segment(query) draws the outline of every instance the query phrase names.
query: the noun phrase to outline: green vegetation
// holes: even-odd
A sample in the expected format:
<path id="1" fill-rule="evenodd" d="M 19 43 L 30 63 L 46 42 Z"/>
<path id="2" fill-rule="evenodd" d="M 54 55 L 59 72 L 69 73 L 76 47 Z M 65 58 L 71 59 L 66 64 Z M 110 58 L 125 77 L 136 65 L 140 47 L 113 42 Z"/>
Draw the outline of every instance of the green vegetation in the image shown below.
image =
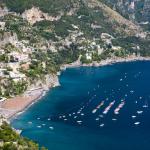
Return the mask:
<path id="1" fill-rule="evenodd" d="M 47 150 L 44 147 L 40 148 L 39 148 L 38 144 L 26 138 L 24 138 L 18 134 L 5 122 L 4 121 L 0 128 L 0 150 Z"/>
<path id="2" fill-rule="evenodd" d="M 126 50 L 125 53 L 128 54 L 133 54 L 131 53 L 140 54 L 142 56 L 150 56 L 150 46 L 149 42 L 150 42 L 149 40 L 145 40 L 137 37 L 131 36 L 133 37 L 120 38 L 113 40 L 113 45 L 118 46 L 118 45 L 122 47 L 122 48 Z"/>
<path id="3" fill-rule="evenodd" d="M 59 13 L 57 12 L 63 11 L 61 10 L 66 11 L 67 11 L 71 8 L 73 3 L 72 2 L 71 0 L 41 0 L 43 1 L 39 0 L 12 0 L 14 1 L 6 0 L 2 0 L 5 4 L 6 2 L 7 7 L 11 9 L 11 11 L 13 11 L 21 13 L 25 11 L 26 9 L 30 9 L 33 6 L 39 7 L 42 11 L 49 13 L 53 15 L 58 15 Z M 77 2 L 74 0 L 73 0 L 73 2 Z"/>
<path id="4" fill-rule="evenodd" d="M 9 97 L 16 95 L 19 95 L 23 93 L 27 88 L 27 82 L 25 80 L 21 80 L 16 82 L 14 81 L 10 78 L 8 78 L 7 81 L 8 82 L 0 83 L 0 92 L 1 90 L 0 96 Z M 5 71 L 6 76 L 8 74 L 10 73 L 7 71 Z"/>
<path id="5" fill-rule="evenodd" d="M 21 14 L 26 10 L 32 8 L 33 6 L 37 7 L 42 11 L 49 14 L 51 16 L 58 17 L 61 13 L 61 19 L 53 21 L 44 20 L 37 22 L 33 25 L 29 24 L 27 20 L 23 19 L 21 15 L 11 13 L 0 18 L 1 21 L 6 23 L 4 30 L 0 30 L 0 39 L 4 39 L 8 32 L 9 36 L 17 34 L 18 42 L 23 42 L 24 39 L 28 42 L 26 44 L 30 53 L 26 52 L 29 57 L 29 62 L 23 63 L 28 66 L 24 69 L 22 66 L 22 62 L 19 62 L 14 68 L 8 67 L 10 62 L 15 64 L 14 57 L 8 55 L 13 51 L 22 52 L 22 48 L 17 48 L 8 42 L 2 49 L 4 50 L 4 54 L 0 54 L 0 63 L 2 63 L 5 69 L 0 80 L 0 96 L 8 98 L 9 97 L 21 94 L 26 90 L 28 85 L 36 83 L 38 81 L 43 81 L 44 84 L 46 75 L 55 74 L 60 70 L 61 65 L 71 63 L 77 60 L 81 55 L 81 63 L 85 63 L 88 64 L 94 61 L 100 62 L 102 60 L 116 56 L 117 57 L 125 57 L 132 54 L 144 56 L 150 56 L 150 41 L 148 38 L 143 39 L 135 36 L 129 36 L 125 31 L 129 27 L 127 24 L 121 25 L 114 19 L 108 18 L 101 8 L 97 6 L 93 8 L 88 6 L 89 1 L 77 0 L 2 0 L 10 10 Z M 39 146 L 35 143 L 27 139 L 22 137 L 12 130 L 8 124 L 4 123 L 0 128 L 0 150 L 22 150 L 40 150 Z M 24 74 L 27 78 L 20 80 L 10 78 L 10 71 L 15 71 Z M 119 0 L 98 0 L 102 2 L 106 2 L 113 9 L 113 5 Z M 137 21 L 141 16 L 141 4 L 139 4 L 136 15 Z M 117 6 L 116 10 L 121 14 L 127 18 L 129 18 L 129 14 L 123 13 Z M 101 37 L 102 33 L 104 33 L 109 36 L 112 38 Z M 72 15 L 68 15 L 71 9 L 73 11 Z M 121 47 L 118 49 L 113 49 L 113 46 Z M 91 58 L 87 58 L 87 54 L 89 54 Z M 145 29 L 149 29 L 148 25 Z M 4 5 L 0 4 L 3 8 Z M 44 150 L 44 148 L 40 149 Z"/>

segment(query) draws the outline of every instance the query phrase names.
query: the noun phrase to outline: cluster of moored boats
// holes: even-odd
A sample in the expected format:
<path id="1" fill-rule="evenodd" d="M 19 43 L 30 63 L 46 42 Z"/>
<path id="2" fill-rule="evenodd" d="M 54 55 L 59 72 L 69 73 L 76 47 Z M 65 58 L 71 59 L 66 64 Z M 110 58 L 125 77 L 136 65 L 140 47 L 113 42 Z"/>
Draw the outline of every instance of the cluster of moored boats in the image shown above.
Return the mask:
<path id="1" fill-rule="evenodd" d="M 104 127 L 106 123 L 104 119 L 105 119 L 105 117 L 108 113 L 113 112 L 113 116 L 114 115 L 111 119 L 114 123 L 115 122 L 119 119 L 118 116 L 121 112 L 120 112 L 126 104 L 128 102 L 124 99 L 127 99 L 128 96 L 133 95 L 135 91 L 133 90 L 131 90 L 127 92 L 129 93 L 124 94 L 123 99 L 118 102 L 119 101 L 114 100 L 109 102 L 110 99 L 115 99 L 112 97 L 106 98 L 106 99 L 99 102 L 97 106 L 93 106 L 91 102 L 92 102 L 96 99 L 97 95 L 93 94 L 92 98 L 91 98 L 86 102 L 82 103 L 82 106 L 81 104 L 79 109 L 79 107 L 77 107 L 70 112 L 69 112 L 62 114 L 59 115 L 55 117 L 56 120 L 60 120 L 66 122 L 72 122 L 77 124 L 80 125 L 82 124 L 87 125 L 87 123 L 85 119 L 89 118 L 87 117 L 91 118 L 96 121 L 96 126 L 98 124 L 99 127 Z M 134 115 L 131 116 L 134 125 L 137 126 L 142 123 L 138 120 L 138 115 L 140 115 L 144 113 L 144 108 L 148 108 L 148 103 L 146 103 L 142 106 L 141 110 L 137 110 Z M 119 82 L 123 82 L 127 77 L 127 74 L 125 74 L 125 76 L 119 79 L 121 81 Z M 116 94 L 114 89 L 111 89 L 111 95 Z M 125 83 L 125 88 L 129 87 L 129 84 Z M 141 95 L 139 98 L 139 100 L 143 100 L 144 99 Z M 140 102 L 137 100 L 136 99 L 135 104 L 137 104 Z M 94 94 L 97 89 L 95 88 L 94 88 L 93 90 Z M 118 92 L 121 92 L 121 86 L 118 90 Z M 109 94 L 108 91 L 104 91 L 105 94 Z M 45 125 L 41 124 L 43 125 L 39 126 L 36 127 L 40 128 Z M 52 131 L 54 128 L 50 126 L 51 127 L 49 127 Z M 91 94 L 88 90 L 88 96 Z M 100 85 L 98 85 L 97 88 L 100 88 Z M 137 77 L 139 74 L 134 77 L 138 78 Z M 48 120 L 51 120 L 51 118 L 48 118 Z M 92 121 L 93 125 L 95 122 L 93 121 Z M 39 120 L 39 118 L 36 119 Z M 95 108 L 90 108 L 93 107 Z M 114 107 L 114 111 L 113 109 Z M 110 111 L 111 109 L 112 111 Z"/>

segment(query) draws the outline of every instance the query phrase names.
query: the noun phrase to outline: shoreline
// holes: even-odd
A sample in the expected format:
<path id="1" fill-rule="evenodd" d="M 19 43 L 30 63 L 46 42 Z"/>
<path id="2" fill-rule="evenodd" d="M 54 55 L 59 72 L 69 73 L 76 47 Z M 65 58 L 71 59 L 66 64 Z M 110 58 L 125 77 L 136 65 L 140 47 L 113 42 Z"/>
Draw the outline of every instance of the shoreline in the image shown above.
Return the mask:
<path id="1" fill-rule="evenodd" d="M 54 83 L 50 83 L 49 87 L 48 88 L 40 87 L 35 87 L 35 89 L 30 90 L 26 91 L 23 95 L 17 96 L 13 98 L 8 99 L 2 102 L 0 102 L 0 114 L 5 118 L 8 120 L 11 120 L 19 115 L 25 111 L 31 106 L 37 102 L 42 99 L 51 88 L 55 87 L 60 85 L 58 79 L 58 75 L 59 77 L 60 73 L 57 73 L 59 74 L 54 77 L 57 78 L 56 81 L 54 81 L 50 80 Z M 113 64 L 118 63 L 128 62 L 141 61 L 150 61 L 150 57 L 145 57 L 129 56 L 131 57 L 123 58 L 112 58 L 104 60 L 103 60 L 100 62 L 93 62 L 89 64 L 81 64 L 81 63 L 78 59 L 77 61 L 70 64 L 66 64 L 61 66 L 61 68 L 60 72 L 67 69 L 68 68 L 75 68 L 84 66 L 87 67 L 99 67 Z"/>
<path id="2" fill-rule="evenodd" d="M 68 64 L 62 65 L 61 70 L 62 71 L 67 69 L 68 68 L 84 67 L 99 67 L 103 66 L 110 65 L 117 63 L 129 62 L 140 61 L 150 61 L 150 57 L 133 56 L 132 56 L 124 58 L 119 57 L 113 58 L 109 58 L 105 60 L 103 60 L 99 62 L 95 62 L 95 61 L 91 63 L 87 64 L 82 64 L 78 59 L 77 61 L 70 64 Z"/>
<path id="3" fill-rule="evenodd" d="M 26 91 L 21 95 L 11 98 L 7 99 L 4 101 L 0 102 L 0 116 L 4 117 L 3 118 L 7 119 L 8 123 L 13 119 L 24 112 L 25 111 L 34 104 L 43 98 L 50 89 L 52 88 L 60 85 L 57 76 L 52 76 L 51 80 L 46 82 L 48 83 L 42 86 L 38 87 L 34 86 Z"/>

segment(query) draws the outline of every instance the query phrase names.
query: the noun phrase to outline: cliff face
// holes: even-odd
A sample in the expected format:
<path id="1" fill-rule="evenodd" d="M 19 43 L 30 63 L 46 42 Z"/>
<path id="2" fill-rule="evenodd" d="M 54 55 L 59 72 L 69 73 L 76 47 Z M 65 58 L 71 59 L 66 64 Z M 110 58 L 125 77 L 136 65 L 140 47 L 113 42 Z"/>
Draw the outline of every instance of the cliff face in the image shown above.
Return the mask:
<path id="1" fill-rule="evenodd" d="M 144 6 L 143 9 L 143 13 L 142 13 L 144 21 L 149 21 L 150 23 L 150 0 L 145 0 Z"/>
<path id="2" fill-rule="evenodd" d="M 114 9 L 118 11 L 125 16 L 134 21 L 141 22 L 145 22 L 150 21 L 150 0 L 105 0 L 105 3 L 112 7 Z"/>

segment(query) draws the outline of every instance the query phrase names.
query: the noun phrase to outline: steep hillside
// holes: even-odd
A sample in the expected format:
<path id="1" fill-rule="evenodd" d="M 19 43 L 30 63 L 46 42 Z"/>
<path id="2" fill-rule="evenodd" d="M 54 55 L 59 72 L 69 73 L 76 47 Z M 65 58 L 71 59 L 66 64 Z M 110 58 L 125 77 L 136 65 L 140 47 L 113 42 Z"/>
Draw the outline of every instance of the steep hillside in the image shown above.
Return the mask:
<path id="1" fill-rule="evenodd" d="M 41 79 L 46 81 L 47 75 L 51 74 L 55 74 L 59 71 L 61 66 L 75 61 L 80 58 L 81 63 L 90 63 L 94 61 L 99 61 L 113 57 L 126 57 L 132 55 L 150 56 L 149 33 L 143 31 L 141 27 L 125 18 L 115 11 L 106 5 L 101 1 L 97 0 L 43 0 L 45 1 L 37 0 L 12 0 L 14 1 L 6 0 L 2 0 L 3 2 L 0 7 L 1 14 L 0 21 L 1 25 L 0 32 L 0 45 L 1 51 L 0 60 L 2 72 L 1 75 L 2 79 L 0 81 L 1 87 L 1 91 L 0 95 L 6 97 L 17 95 L 23 92 L 31 85 L 38 82 L 41 86 Z"/>
<path id="2" fill-rule="evenodd" d="M 0 7 L 0 100 L 7 100 L 7 98 L 14 97 L 17 95 L 23 94 L 26 90 L 39 87 L 40 88 L 48 88 L 54 85 L 53 83 L 58 81 L 56 75 L 64 64 L 69 64 L 77 61 L 81 64 L 89 64 L 93 62 L 101 62 L 112 58 L 115 59 L 138 57 L 143 56 L 145 57 L 150 56 L 150 34 L 144 30 L 140 25 L 131 21 L 135 18 L 138 22 L 142 15 L 146 19 L 141 21 L 145 21 L 149 20 L 149 5 L 136 0 L 137 4 L 142 6 L 132 12 L 138 11 L 130 14 L 125 12 L 130 12 L 129 7 L 132 9 L 136 4 L 130 1 L 108 0 L 107 1 L 101 0 L 1 0 Z M 0 127 L 0 149 L 17 149 L 16 145 L 22 148 L 22 145 L 29 149 L 38 149 L 37 145 L 19 136 L 6 124 Z"/>
<path id="3" fill-rule="evenodd" d="M 44 147 L 40 148 L 39 148 L 38 144 L 33 142 L 28 139 L 22 137 L 14 130 L 5 122 L 2 122 L 1 124 L 1 117 L 0 120 L 0 150 L 47 150 Z"/>
<path id="4" fill-rule="evenodd" d="M 105 3 L 113 9 L 117 11 L 122 15 L 131 20 L 135 22 L 135 21 L 137 22 L 146 29 L 150 30 L 150 23 L 149 25 L 150 19 L 150 0 L 120 0 L 122 1 L 118 0 L 103 0 L 104 4 Z"/>
<path id="5" fill-rule="evenodd" d="M 107 24 L 110 24 L 111 29 L 109 29 L 113 31 L 115 25 L 115 29 L 122 31 L 126 31 L 126 33 L 130 34 L 134 34 L 140 31 L 138 27 L 129 21 L 124 18 L 116 12 L 111 9 L 99 1 L 97 0 L 61 0 L 54 1 L 50 0 L 40 1 L 31 0 L 33 1 L 25 0 L 17 0 L 11 1 L 7 0 L 3 0 L 11 11 L 14 11 L 18 13 L 23 13 L 23 17 L 27 17 L 26 18 L 31 21 L 28 22 L 33 23 L 37 22 L 33 20 L 40 16 L 40 18 L 38 18 L 38 21 L 42 20 L 57 21 L 61 19 L 63 17 L 72 18 L 72 19 L 77 25 L 79 22 L 79 18 L 78 21 L 75 17 L 82 15 L 83 19 L 87 14 L 90 18 L 86 17 L 87 21 L 92 23 L 97 22 L 101 24 L 103 20 L 103 26 L 104 24 L 107 31 Z M 35 8 L 33 8 L 33 6 L 38 7 L 39 11 Z M 35 14 L 37 15 L 35 17 L 34 13 Z M 41 11 L 43 11 L 43 15 L 42 13 Z M 81 11 L 82 8 L 82 13 Z"/>

